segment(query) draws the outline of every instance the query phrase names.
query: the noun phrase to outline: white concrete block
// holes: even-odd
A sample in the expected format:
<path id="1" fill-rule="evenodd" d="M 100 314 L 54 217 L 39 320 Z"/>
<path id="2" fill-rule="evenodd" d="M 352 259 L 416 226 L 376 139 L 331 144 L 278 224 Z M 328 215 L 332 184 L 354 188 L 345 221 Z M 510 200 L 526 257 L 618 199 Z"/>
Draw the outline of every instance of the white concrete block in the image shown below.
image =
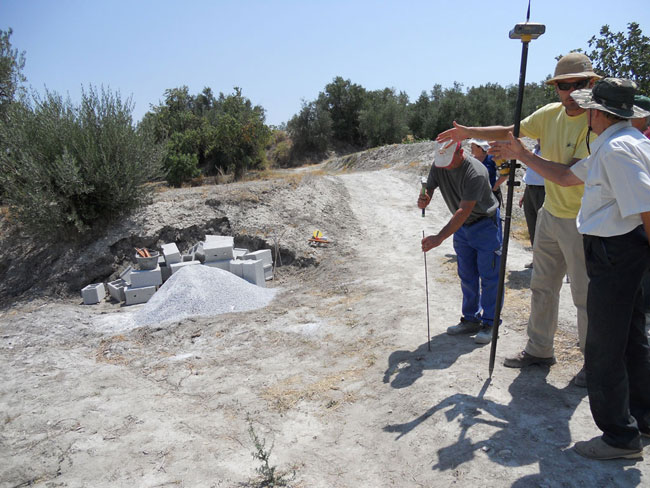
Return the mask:
<path id="1" fill-rule="evenodd" d="M 229 262 L 230 264 L 230 272 L 236 275 L 236 276 L 243 277 L 242 260 L 231 259 Z"/>
<path id="2" fill-rule="evenodd" d="M 166 262 L 169 265 L 181 262 L 182 260 L 181 254 L 176 244 L 174 243 L 169 243 L 161 245 L 162 252 Z"/>
<path id="3" fill-rule="evenodd" d="M 159 286 L 163 283 L 161 269 L 158 265 L 155 269 L 151 270 L 140 270 L 132 271 L 130 275 L 131 281 L 131 286 L 134 288 L 146 287 L 151 286 Z"/>
<path id="4" fill-rule="evenodd" d="M 84 304 L 89 305 L 98 303 L 103 300 L 106 294 L 106 291 L 103 283 L 96 283 L 94 284 L 90 284 L 83 288 L 81 292 Z"/>
<path id="5" fill-rule="evenodd" d="M 163 284 L 171 275 L 172 273 L 170 266 L 166 266 L 168 265 L 166 263 L 162 263 L 160 266 Z"/>
<path id="6" fill-rule="evenodd" d="M 113 299 L 119 302 L 125 301 L 125 289 L 128 285 L 123 279 L 119 278 L 118 279 L 107 283 L 107 286 L 109 294 Z"/>
<path id="7" fill-rule="evenodd" d="M 266 281 L 273 279 L 273 266 L 270 264 L 266 265 L 264 265 L 264 270 L 265 280 L 268 280 Z"/>
<path id="8" fill-rule="evenodd" d="M 242 277 L 247 281 L 258 286 L 266 287 L 265 281 L 263 264 L 262 260 L 241 260 L 242 266 Z"/>
<path id="9" fill-rule="evenodd" d="M 262 249 L 257 251 L 247 253 L 244 257 L 244 259 L 261 259 L 265 265 L 273 263 L 272 258 L 271 249 Z"/>
<path id="10" fill-rule="evenodd" d="M 197 260 L 203 263 L 205 260 L 205 256 L 203 253 L 202 248 L 203 244 L 204 243 L 200 242 L 196 244 L 187 252 L 191 255 L 192 259 L 190 260 Z"/>
<path id="11" fill-rule="evenodd" d="M 202 264 L 208 266 L 215 268 L 224 269 L 222 270 L 230 271 L 230 261 L 232 260 L 227 259 L 226 260 L 222 260 L 205 262 Z"/>
<path id="12" fill-rule="evenodd" d="M 233 250 L 233 246 L 230 241 L 226 242 L 225 240 L 212 240 L 203 242 L 199 251 L 204 257 L 205 261 L 213 261 L 227 259 L 231 259 L 234 257 Z"/>
<path id="13" fill-rule="evenodd" d="M 234 247 L 234 237 L 230 236 L 207 235 L 206 235 L 204 243 L 210 242 L 215 243 L 219 245 Z"/>
<path id="14" fill-rule="evenodd" d="M 192 254 L 183 254 L 182 257 L 182 262 L 185 262 L 194 261 L 194 255 Z"/>
<path id="15" fill-rule="evenodd" d="M 148 301 L 152 297 L 156 291 L 156 287 L 154 286 L 141 287 L 135 288 L 130 286 L 125 289 L 125 299 L 126 305 L 131 305 L 135 304 L 144 303 Z"/>
<path id="16" fill-rule="evenodd" d="M 233 255 L 234 259 L 243 259 L 245 255 L 249 253 L 249 249 L 239 248 L 234 248 L 233 251 Z"/>
<path id="17" fill-rule="evenodd" d="M 129 285 L 131 284 L 130 279 L 130 273 L 133 271 L 132 266 L 128 266 L 121 274 L 120 272 L 119 278 L 123 280 Z"/>
<path id="18" fill-rule="evenodd" d="M 185 261 L 176 263 L 170 265 L 171 272 L 172 274 L 177 271 L 181 268 L 187 266 L 198 265 L 202 264 L 198 261 Z"/>

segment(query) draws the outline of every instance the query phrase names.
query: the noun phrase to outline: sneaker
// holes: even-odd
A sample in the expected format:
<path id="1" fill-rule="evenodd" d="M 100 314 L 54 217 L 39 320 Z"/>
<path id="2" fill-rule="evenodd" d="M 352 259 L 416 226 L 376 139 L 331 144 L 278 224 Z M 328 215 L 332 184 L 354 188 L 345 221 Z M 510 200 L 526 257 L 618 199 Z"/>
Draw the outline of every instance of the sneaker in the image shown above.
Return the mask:
<path id="1" fill-rule="evenodd" d="M 586 388 L 587 385 L 586 380 L 586 372 L 583 366 L 573 379 L 574 385 L 582 388 Z"/>
<path id="2" fill-rule="evenodd" d="M 451 335 L 466 334 L 472 334 L 480 331 L 482 326 L 480 322 L 472 322 L 462 318 L 457 325 L 448 327 L 447 330 L 447 334 Z"/>
<path id="3" fill-rule="evenodd" d="M 555 364 L 556 360 L 554 356 L 546 358 L 537 357 L 529 354 L 523 351 L 511 358 L 506 358 L 503 364 L 507 367 L 516 368 L 523 368 L 532 365 L 547 365 L 549 366 Z"/>
<path id="4" fill-rule="evenodd" d="M 475 343 L 480 344 L 487 344 L 491 342 L 492 336 L 492 326 L 484 325 L 481 329 L 476 335 L 474 339 Z"/>
<path id="5" fill-rule="evenodd" d="M 575 451 L 582 456 L 587 458 L 599 460 L 620 459 L 618 458 L 631 459 L 638 459 L 643 457 L 643 453 L 642 449 L 625 449 L 612 446 L 603 441 L 601 437 L 596 437 L 588 441 L 577 442 L 574 447 Z"/>

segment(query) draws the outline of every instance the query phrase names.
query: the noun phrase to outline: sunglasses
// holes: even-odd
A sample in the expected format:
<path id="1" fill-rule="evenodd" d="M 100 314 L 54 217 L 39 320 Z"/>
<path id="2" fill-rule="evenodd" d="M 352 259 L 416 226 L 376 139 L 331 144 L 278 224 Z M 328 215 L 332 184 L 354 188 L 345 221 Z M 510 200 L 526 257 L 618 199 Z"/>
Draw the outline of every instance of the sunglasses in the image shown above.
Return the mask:
<path id="1" fill-rule="evenodd" d="M 584 89 L 589 83 L 589 79 L 573 82 L 557 82 L 556 85 L 559 90 L 566 91 L 572 89 Z"/>

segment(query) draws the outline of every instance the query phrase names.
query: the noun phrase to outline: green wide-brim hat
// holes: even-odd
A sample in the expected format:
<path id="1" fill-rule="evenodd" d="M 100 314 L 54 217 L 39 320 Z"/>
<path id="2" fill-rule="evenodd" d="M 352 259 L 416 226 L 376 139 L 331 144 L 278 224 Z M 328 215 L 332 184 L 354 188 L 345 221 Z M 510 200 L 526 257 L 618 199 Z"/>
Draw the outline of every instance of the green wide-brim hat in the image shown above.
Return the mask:
<path id="1" fill-rule="evenodd" d="M 640 108 L 647 111 L 650 111 L 650 98 L 646 96 L 642 95 L 635 95 L 634 100 L 635 105 Z"/>
<path id="2" fill-rule="evenodd" d="M 625 119 L 640 118 L 650 116 L 650 112 L 643 109 L 635 105 L 635 97 L 637 86 L 632 80 L 617 78 L 605 78 L 596 82 L 592 89 L 584 89 L 575 91 L 570 95 L 582 109 L 596 109 L 610 113 Z"/>

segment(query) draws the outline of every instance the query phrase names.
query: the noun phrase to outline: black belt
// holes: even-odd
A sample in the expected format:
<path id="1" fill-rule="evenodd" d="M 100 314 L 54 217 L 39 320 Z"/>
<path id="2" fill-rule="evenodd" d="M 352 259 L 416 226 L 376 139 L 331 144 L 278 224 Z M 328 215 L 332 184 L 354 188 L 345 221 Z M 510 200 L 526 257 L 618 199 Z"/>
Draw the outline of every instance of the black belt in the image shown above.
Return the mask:
<path id="1" fill-rule="evenodd" d="M 496 213 L 492 216 L 485 216 L 477 218 L 477 219 L 467 223 L 463 224 L 463 227 L 470 227 L 476 224 L 477 223 L 482 221 L 486 219 L 491 219 L 496 222 Z"/>

